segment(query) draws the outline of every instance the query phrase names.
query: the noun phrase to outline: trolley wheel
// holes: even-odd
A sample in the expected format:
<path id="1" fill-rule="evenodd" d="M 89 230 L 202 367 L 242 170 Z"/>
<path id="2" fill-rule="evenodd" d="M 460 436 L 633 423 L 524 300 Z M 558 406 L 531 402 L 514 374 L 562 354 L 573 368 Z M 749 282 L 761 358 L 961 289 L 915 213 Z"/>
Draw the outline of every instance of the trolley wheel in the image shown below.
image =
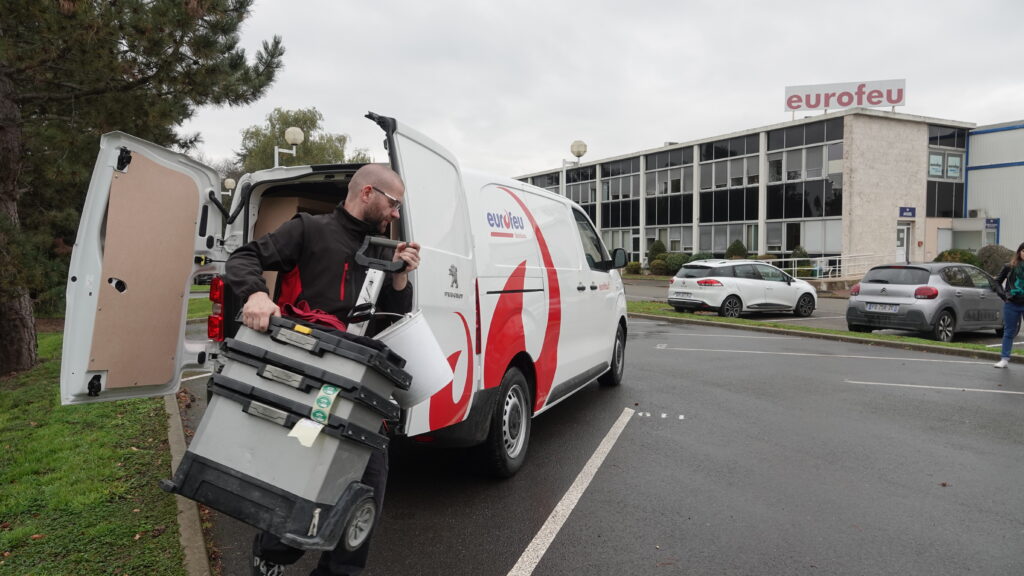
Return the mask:
<path id="1" fill-rule="evenodd" d="M 346 550 L 354 551 L 364 544 L 372 531 L 377 515 L 377 505 L 372 497 L 367 496 L 357 503 L 349 514 L 345 527 L 342 542 Z"/>

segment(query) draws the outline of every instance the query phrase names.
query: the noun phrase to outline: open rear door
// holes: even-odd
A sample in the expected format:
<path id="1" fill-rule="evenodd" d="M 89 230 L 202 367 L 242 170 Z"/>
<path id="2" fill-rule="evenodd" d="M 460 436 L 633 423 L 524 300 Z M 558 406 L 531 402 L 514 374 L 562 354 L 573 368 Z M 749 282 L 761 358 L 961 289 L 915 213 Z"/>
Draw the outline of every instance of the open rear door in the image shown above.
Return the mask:
<path id="1" fill-rule="evenodd" d="M 186 319 L 191 287 L 195 274 L 220 272 L 223 260 L 219 174 L 187 157 L 120 132 L 104 134 L 86 199 L 69 270 L 61 379 L 61 404 L 72 404 L 168 394 L 177 391 L 182 370 L 203 366 L 209 345 L 204 324 L 195 339 L 186 341 Z"/>
<path id="2" fill-rule="evenodd" d="M 391 118 L 370 113 L 368 117 L 382 127 L 386 133 L 392 166 L 403 178 L 406 188 L 405 199 L 400 221 L 405 238 L 421 243 L 422 264 L 413 274 L 414 306 L 421 310 L 454 373 L 453 380 L 426 401 L 411 408 L 404 419 L 402 434 L 415 435 L 446 427 L 464 420 L 468 413 L 478 373 L 474 348 L 476 321 L 475 272 L 469 214 L 460 166 L 453 155 L 433 140 Z"/>

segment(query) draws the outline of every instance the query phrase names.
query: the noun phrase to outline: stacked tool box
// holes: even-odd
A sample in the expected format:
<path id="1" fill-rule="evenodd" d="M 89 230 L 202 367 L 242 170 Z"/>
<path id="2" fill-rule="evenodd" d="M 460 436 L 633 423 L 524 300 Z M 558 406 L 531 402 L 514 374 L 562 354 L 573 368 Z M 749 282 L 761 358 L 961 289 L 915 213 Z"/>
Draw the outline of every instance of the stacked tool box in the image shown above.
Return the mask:
<path id="1" fill-rule="evenodd" d="M 385 450 L 389 439 L 380 432 L 382 420 L 398 420 L 399 408 L 391 399 L 395 390 L 409 390 L 412 378 L 403 368 L 406 361 L 377 340 L 273 317 L 267 334 L 241 327 L 235 338 L 225 340 L 222 350 L 223 369 L 210 380 L 210 403 L 178 470 L 163 487 L 274 534 L 293 547 L 320 550 L 333 548 L 347 529 L 346 546 L 357 548 L 376 515 L 372 489 L 360 482 L 372 450 Z"/>

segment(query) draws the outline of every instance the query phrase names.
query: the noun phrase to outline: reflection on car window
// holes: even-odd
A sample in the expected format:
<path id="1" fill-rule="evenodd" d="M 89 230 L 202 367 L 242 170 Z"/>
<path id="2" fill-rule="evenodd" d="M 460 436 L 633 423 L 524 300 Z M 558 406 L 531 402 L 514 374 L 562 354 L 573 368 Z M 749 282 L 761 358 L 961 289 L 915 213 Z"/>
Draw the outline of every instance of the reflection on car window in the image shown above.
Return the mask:
<path id="1" fill-rule="evenodd" d="M 864 283 L 874 283 L 908 285 L 920 285 L 927 284 L 930 273 L 926 269 L 900 266 L 894 267 L 879 267 L 869 270 L 862 281 Z"/>
<path id="2" fill-rule="evenodd" d="M 990 290 L 993 290 L 993 282 L 987 274 L 981 270 L 972 266 L 963 268 L 970 279 L 974 287 Z"/>
<path id="3" fill-rule="evenodd" d="M 676 277 L 683 278 L 702 278 L 708 276 L 711 270 L 710 267 L 698 265 L 685 265 L 677 272 Z"/>
<path id="4" fill-rule="evenodd" d="M 966 273 L 965 269 L 960 266 L 950 266 L 940 271 L 940 275 L 949 285 L 957 287 L 973 287 L 974 285 Z"/>
<path id="5" fill-rule="evenodd" d="M 757 264 L 756 267 L 757 271 L 764 280 L 778 282 L 785 282 L 786 280 L 784 273 L 780 270 L 769 265 L 761 264 Z"/>
<path id="6" fill-rule="evenodd" d="M 757 271 L 753 265 L 749 264 L 743 264 L 734 266 L 736 277 L 741 278 L 759 280 L 761 279 L 761 275 Z"/>

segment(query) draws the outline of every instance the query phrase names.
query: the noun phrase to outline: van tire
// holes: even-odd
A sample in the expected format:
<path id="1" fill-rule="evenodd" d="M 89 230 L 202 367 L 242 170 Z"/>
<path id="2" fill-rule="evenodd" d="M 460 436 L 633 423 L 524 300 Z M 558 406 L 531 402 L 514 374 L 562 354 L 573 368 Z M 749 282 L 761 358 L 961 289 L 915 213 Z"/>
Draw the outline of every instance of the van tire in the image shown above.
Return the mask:
<path id="1" fill-rule="evenodd" d="M 598 381 L 600 385 L 608 387 L 620 386 L 624 369 L 625 343 L 625 331 L 620 323 L 617 327 L 616 333 L 609 370 L 600 376 L 599 375 Z"/>
<path id="2" fill-rule="evenodd" d="M 512 366 L 504 375 L 499 390 L 498 399 L 491 416 L 490 428 L 487 439 L 479 448 L 479 456 L 487 472 L 495 476 L 506 478 L 515 475 L 524 463 L 529 441 L 532 416 L 532 405 L 529 385 L 521 370 Z"/>

